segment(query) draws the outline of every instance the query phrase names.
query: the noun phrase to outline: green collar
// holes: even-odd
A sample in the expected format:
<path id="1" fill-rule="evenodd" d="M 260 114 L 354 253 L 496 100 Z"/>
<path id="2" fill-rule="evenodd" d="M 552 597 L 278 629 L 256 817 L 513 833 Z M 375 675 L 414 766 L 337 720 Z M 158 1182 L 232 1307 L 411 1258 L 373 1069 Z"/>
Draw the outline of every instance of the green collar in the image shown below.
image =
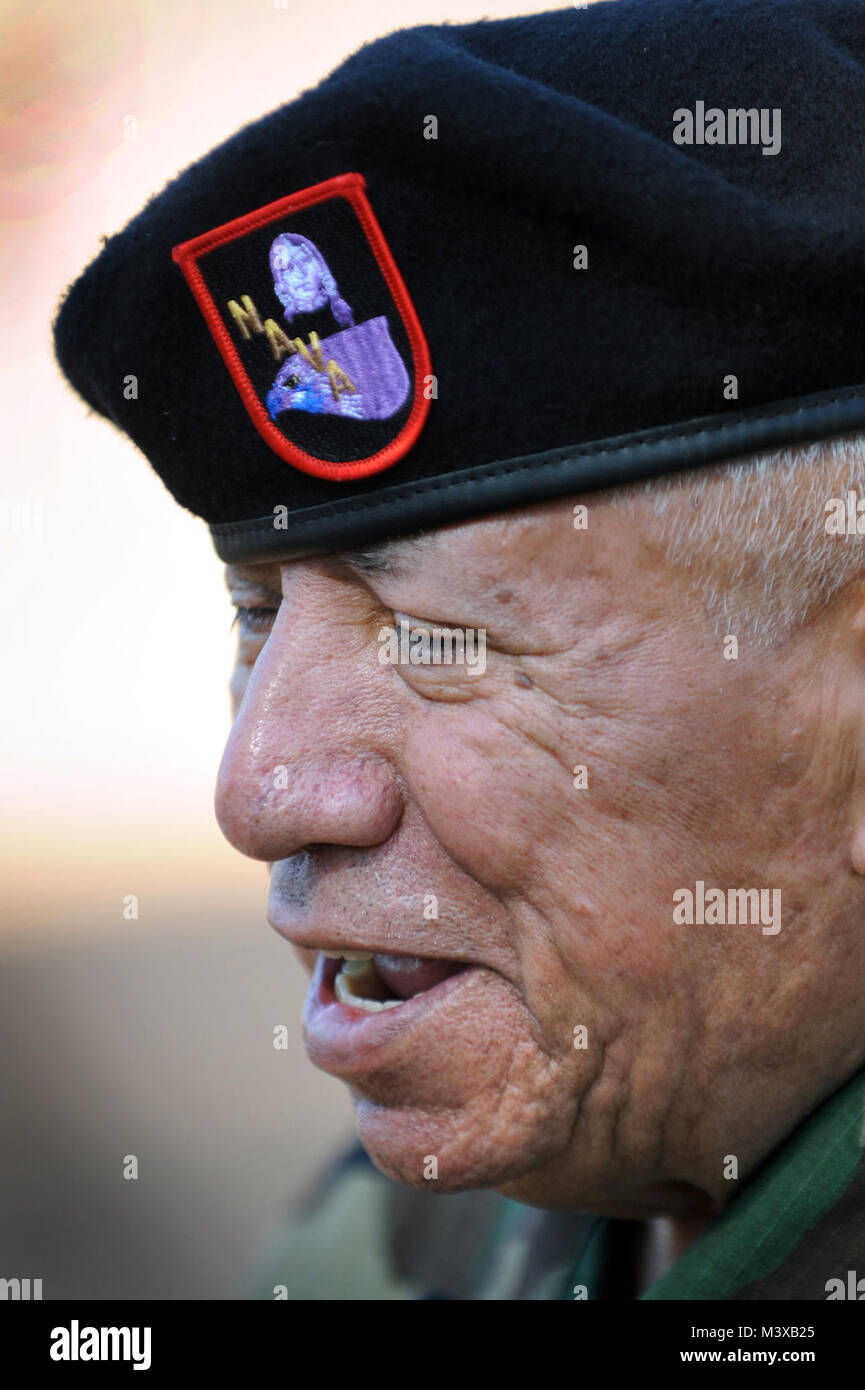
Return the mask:
<path id="1" fill-rule="evenodd" d="M 800 1241 L 805 1232 L 837 1202 L 852 1179 L 862 1156 L 865 1103 L 865 1068 L 817 1108 L 765 1162 L 723 1214 L 701 1235 L 673 1267 L 641 1296 L 643 1300 L 723 1300 L 773 1273 Z M 584 1285 L 590 1298 L 602 1296 L 601 1281 L 614 1228 L 621 1224 L 600 1218 L 587 1238 L 568 1279 L 566 1298 L 573 1298 L 573 1286 Z"/>
<path id="2" fill-rule="evenodd" d="M 664 1276 L 642 1295 L 645 1300 L 695 1300 L 724 1299 L 774 1272 L 809 1228 L 839 1200 L 852 1178 L 862 1155 L 861 1140 L 865 1099 L 865 1072 L 860 1071 L 795 1130 L 790 1139 L 765 1162 L 755 1177 L 716 1222 L 700 1237 Z"/>

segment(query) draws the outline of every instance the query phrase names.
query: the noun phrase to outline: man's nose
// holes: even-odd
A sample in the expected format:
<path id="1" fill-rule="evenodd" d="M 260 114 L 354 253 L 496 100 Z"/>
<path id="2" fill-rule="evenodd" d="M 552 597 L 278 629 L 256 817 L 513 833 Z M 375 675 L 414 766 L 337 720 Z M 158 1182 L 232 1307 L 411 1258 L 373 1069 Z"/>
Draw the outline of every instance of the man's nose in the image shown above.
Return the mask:
<path id="1" fill-rule="evenodd" d="M 391 758 L 394 724 L 386 672 L 377 661 L 377 646 L 366 625 L 351 623 L 344 608 L 337 614 L 323 609 L 321 592 L 317 592 L 314 612 L 289 618 L 285 602 L 255 664 L 225 750 L 217 779 L 216 815 L 224 835 L 241 853 L 270 863 L 288 857 L 309 844 L 329 844 L 363 847 L 384 843 L 396 829 L 403 807 L 402 784 Z M 345 604 L 345 589 L 335 584 L 336 596 Z"/>

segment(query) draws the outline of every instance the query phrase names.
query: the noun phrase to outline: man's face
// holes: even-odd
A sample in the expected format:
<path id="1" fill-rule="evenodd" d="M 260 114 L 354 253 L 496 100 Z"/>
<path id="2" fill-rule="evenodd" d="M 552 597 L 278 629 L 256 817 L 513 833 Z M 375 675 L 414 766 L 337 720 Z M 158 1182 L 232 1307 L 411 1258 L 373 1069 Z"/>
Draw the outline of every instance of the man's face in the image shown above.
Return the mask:
<path id="1" fill-rule="evenodd" d="M 232 599 L 241 609 L 239 655 L 233 682 L 236 717 L 219 776 L 217 811 L 223 831 L 241 851 L 271 864 L 269 921 L 306 952 L 373 952 L 404 1003 L 369 1013 L 334 1000 L 335 959 L 317 956 L 304 1023 L 310 1058 L 351 1086 L 360 1138 L 378 1165 L 402 1182 L 443 1191 L 484 1185 L 544 1206 L 577 1205 L 621 1215 L 697 1209 L 730 1196 L 723 1159 L 732 1152 L 747 1171 L 825 1084 L 814 1049 L 832 1065 L 833 1024 L 808 1024 L 819 1008 L 843 1020 L 854 999 L 838 986 L 838 947 L 816 963 L 802 942 L 811 922 L 842 916 L 851 874 L 830 794 L 835 763 L 830 751 L 845 711 L 827 708 L 813 663 L 823 650 L 817 633 L 770 656 L 745 644 L 730 660 L 681 572 L 666 564 L 645 527 L 604 503 L 590 506 L 588 529 L 574 530 L 569 502 L 453 527 L 368 552 L 229 570 Z M 397 614 L 421 624 L 486 630 L 486 668 L 382 664 L 380 633 Z M 769 936 L 757 925 L 675 925 L 673 894 L 700 881 L 708 887 L 782 889 L 783 929 Z"/>

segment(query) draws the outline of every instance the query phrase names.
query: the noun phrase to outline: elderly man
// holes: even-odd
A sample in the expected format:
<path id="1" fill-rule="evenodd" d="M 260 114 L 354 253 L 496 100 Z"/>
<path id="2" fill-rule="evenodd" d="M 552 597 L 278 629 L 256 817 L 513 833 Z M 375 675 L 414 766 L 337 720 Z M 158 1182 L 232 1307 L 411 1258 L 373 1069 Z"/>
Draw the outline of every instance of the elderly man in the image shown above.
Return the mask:
<path id="1" fill-rule="evenodd" d="M 208 520 L 239 618 L 234 723 L 218 779 L 217 818 L 232 844 L 270 867 L 269 920 L 311 967 L 304 1036 L 311 1061 L 350 1086 L 360 1141 L 276 1245 L 260 1289 L 269 1298 L 858 1298 L 865 1202 L 861 1141 L 865 1087 L 865 565 L 865 384 L 864 12 L 846 0 L 621 0 L 518 20 L 407 30 L 365 48 L 316 89 L 242 132 L 173 182 L 101 255 L 69 293 L 55 330 L 61 365 L 86 401 L 136 440 L 181 503 Z M 328 269 L 328 287 L 284 314 L 273 285 L 273 250 L 291 244 Z"/>

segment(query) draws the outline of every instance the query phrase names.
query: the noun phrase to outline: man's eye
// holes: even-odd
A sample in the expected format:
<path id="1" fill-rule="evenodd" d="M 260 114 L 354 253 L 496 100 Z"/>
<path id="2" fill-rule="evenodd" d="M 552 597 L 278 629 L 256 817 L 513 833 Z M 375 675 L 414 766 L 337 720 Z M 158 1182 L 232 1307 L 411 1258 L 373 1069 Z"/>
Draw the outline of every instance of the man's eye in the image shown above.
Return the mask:
<path id="1" fill-rule="evenodd" d="M 275 608 L 239 606 L 235 606 L 235 616 L 231 627 L 237 626 L 242 635 L 265 634 L 270 631 L 277 611 Z"/>
<path id="2" fill-rule="evenodd" d="M 469 698 L 473 678 L 482 675 L 486 669 L 486 630 L 424 621 L 412 618 L 403 613 L 395 612 L 393 625 L 379 630 L 379 663 L 395 665 L 406 680 L 431 684 L 440 691 L 446 688 L 453 692 L 453 698 Z"/>

